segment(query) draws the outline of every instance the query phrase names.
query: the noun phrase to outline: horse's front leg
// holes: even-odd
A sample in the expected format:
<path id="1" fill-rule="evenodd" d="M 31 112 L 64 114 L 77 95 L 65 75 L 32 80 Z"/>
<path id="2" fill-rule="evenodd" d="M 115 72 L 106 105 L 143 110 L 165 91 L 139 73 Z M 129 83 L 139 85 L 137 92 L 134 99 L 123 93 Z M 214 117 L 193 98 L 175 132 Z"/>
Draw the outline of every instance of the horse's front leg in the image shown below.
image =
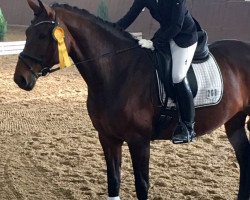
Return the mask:
<path id="1" fill-rule="evenodd" d="M 101 143 L 103 149 L 107 167 L 108 190 L 109 200 L 120 200 L 119 196 L 120 182 L 120 178 L 121 158 L 121 147 L 123 142 L 106 136 L 100 133 L 99 134 L 99 139 Z"/>
<path id="2" fill-rule="evenodd" d="M 148 140 L 144 138 L 140 138 L 140 139 L 130 142 L 128 142 L 128 144 L 132 160 L 134 173 L 135 179 L 135 183 L 137 198 L 140 200 L 146 200 L 148 199 L 149 179 L 149 167 L 150 147 L 150 142 L 149 138 Z"/>

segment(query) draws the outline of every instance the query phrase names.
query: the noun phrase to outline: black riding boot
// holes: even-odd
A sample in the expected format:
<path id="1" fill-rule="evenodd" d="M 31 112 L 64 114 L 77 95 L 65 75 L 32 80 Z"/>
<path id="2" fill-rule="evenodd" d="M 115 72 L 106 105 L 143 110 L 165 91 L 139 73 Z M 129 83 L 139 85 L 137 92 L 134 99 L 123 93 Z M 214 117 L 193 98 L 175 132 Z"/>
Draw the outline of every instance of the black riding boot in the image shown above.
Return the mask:
<path id="1" fill-rule="evenodd" d="M 176 129 L 172 138 L 172 141 L 174 144 L 185 143 L 191 142 L 192 140 L 195 136 L 196 135 L 194 131 L 194 123 L 195 111 L 192 92 L 189 85 L 188 81 L 185 77 L 182 82 L 175 84 L 174 85 L 177 101 L 181 118 L 181 120 L 178 125 Z"/>

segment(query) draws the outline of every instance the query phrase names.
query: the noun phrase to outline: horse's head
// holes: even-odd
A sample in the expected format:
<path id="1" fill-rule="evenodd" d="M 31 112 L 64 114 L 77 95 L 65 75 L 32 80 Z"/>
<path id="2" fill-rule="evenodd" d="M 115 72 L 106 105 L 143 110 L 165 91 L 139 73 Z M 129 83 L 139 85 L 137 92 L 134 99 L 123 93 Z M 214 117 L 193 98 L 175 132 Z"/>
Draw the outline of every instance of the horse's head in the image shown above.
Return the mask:
<path id="1" fill-rule="evenodd" d="M 104 59 L 91 59 L 99 56 L 101 58 L 110 56 L 108 55 L 120 54 L 121 52 L 125 52 L 138 46 L 137 41 L 127 32 L 119 30 L 110 23 L 103 20 L 91 14 L 86 10 L 70 6 L 66 4 L 54 4 L 50 7 L 45 5 L 39 0 L 26 0 L 33 11 L 35 16 L 30 25 L 26 31 L 26 44 L 24 50 L 20 53 L 14 76 L 15 83 L 21 88 L 28 91 L 33 89 L 38 78 L 56 70 L 51 68 L 59 62 L 61 67 L 70 66 L 70 62 L 67 53 L 68 52 L 78 67 L 81 65 L 80 73 L 87 77 L 92 77 L 90 71 L 94 69 L 98 73 L 106 73 L 113 70 L 103 70 L 105 67 L 109 68 L 111 63 L 104 65 L 99 63 Z M 84 65 L 82 61 L 92 60 L 92 64 L 90 68 L 87 68 L 91 65 Z M 109 77 L 109 75 L 103 74 L 99 74 L 99 77 Z M 112 59 L 116 59 L 118 58 L 112 55 Z M 95 69 L 101 66 L 101 70 Z"/>
<path id="2" fill-rule="evenodd" d="M 14 80 L 17 85 L 21 88 L 28 91 L 33 89 L 34 86 L 38 77 L 46 75 L 55 64 L 59 63 L 57 42 L 53 36 L 53 32 L 54 28 L 58 26 L 58 21 L 56 21 L 55 11 L 51 8 L 45 5 L 39 0 L 37 5 L 33 0 L 27 0 L 30 7 L 33 11 L 35 16 L 30 25 L 26 31 L 26 44 L 24 50 L 20 53 L 15 72 L 14 76 Z"/>

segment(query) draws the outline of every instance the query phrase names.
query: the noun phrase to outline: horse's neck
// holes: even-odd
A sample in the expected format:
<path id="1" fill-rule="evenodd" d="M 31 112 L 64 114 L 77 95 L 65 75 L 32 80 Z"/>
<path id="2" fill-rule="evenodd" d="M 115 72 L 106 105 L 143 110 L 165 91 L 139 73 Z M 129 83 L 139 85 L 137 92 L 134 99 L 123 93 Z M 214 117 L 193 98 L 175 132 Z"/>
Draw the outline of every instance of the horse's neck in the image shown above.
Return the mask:
<path id="1" fill-rule="evenodd" d="M 110 32 L 104 27 L 99 24 L 94 23 L 91 19 L 82 17 L 81 16 L 82 20 L 74 19 L 75 15 L 73 14 L 72 18 L 64 19 L 63 20 L 73 38 L 73 47 L 70 52 L 70 54 L 75 64 L 85 60 L 94 59 L 90 61 L 85 63 L 77 64 L 77 68 L 85 80 L 89 87 L 90 87 L 94 90 L 103 90 L 105 87 L 110 88 L 109 84 L 113 82 L 114 76 L 113 72 L 116 71 L 117 75 L 118 74 L 117 70 L 123 70 L 125 66 L 115 66 L 116 61 L 117 59 L 116 55 L 111 55 L 100 57 L 101 55 L 119 50 L 126 48 L 132 44 L 127 42 L 129 41 L 123 40 Z M 123 61 L 126 62 L 126 60 Z"/>

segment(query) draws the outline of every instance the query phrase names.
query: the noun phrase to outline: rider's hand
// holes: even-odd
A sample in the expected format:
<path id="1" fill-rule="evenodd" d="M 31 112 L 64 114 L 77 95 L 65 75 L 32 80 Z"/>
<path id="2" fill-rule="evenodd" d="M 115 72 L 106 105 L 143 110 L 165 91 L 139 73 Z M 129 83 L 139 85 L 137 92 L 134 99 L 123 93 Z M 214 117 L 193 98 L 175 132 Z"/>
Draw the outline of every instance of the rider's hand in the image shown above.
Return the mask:
<path id="1" fill-rule="evenodd" d="M 154 50 L 154 46 L 152 41 L 150 40 L 142 39 L 141 38 L 138 42 L 139 45 L 143 48 L 151 49 L 153 51 Z"/>

